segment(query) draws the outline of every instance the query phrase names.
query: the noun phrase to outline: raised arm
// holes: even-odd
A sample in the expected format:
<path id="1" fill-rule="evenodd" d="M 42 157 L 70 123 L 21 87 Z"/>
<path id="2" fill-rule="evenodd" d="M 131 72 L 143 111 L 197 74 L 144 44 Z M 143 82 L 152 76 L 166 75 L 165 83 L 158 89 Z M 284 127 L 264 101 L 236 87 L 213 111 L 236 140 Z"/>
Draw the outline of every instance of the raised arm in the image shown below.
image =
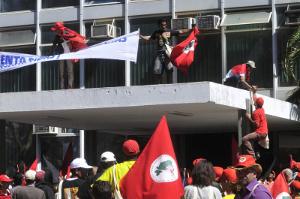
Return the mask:
<path id="1" fill-rule="evenodd" d="M 247 83 L 244 76 L 241 76 L 240 79 L 241 83 L 250 91 L 254 92 L 255 94 L 256 90 L 256 87 L 254 86 L 252 86 L 248 83 Z"/>

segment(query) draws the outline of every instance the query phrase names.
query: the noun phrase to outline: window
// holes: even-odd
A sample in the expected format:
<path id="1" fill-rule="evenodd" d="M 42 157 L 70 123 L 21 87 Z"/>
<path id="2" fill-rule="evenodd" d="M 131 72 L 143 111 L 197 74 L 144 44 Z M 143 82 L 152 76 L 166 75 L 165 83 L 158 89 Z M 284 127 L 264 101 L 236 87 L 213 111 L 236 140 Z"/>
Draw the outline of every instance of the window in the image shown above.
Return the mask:
<path id="1" fill-rule="evenodd" d="M 220 26 L 230 26 L 241 25 L 252 24 L 263 23 L 267 23 L 269 22 L 271 17 L 271 13 L 269 12 L 252 12 L 250 13 L 245 13 L 227 14 L 225 15 L 222 20 Z"/>
<path id="2" fill-rule="evenodd" d="M 123 0 L 85 0 L 85 4 L 87 5 L 96 4 L 100 4 L 115 3 L 122 3 L 125 1 Z"/>
<path id="3" fill-rule="evenodd" d="M 16 46 L 25 45 L 30 45 L 35 44 L 36 35 L 34 31 L 35 30 L 18 30 L 16 31 L 8 31 L 0 32 L 0 47 Z"/>
<path id="4" fill-rule="evenodd" d="M 36 8 L 36 1 L 30 0 L 0 0 L 0 11 L 3 12 L 19 11 L 22 10 L 35 10 Z"/>
<path id="5" fill-rule="evenodd" d="M 28 91 L 35 91 L 36 89 L 36 83 L 35 79 L 36 75 L 36 69 L 35 65 L 29 65 L 31 66 L 26 66 L 19 69 L 14 70 L 1 73 L 0 74 L 0 92 L 9 92 Z M 0 48 L 0 51 L 13 52 L 23 53 L 30 54 L 36 54 L 36 50 L 35 46 L 30 46 L 18 47 L 14 46 L 16 47 L 4 48 Z"/>
<path id="6" fill-rule="evenodd" d="M 42 0 L 42 8 L 47 8 L 60 7 L 73 6 L 77 6 L 79 5 L 79 1 L 77 0 L 78 1 L 70 0 Z"/>

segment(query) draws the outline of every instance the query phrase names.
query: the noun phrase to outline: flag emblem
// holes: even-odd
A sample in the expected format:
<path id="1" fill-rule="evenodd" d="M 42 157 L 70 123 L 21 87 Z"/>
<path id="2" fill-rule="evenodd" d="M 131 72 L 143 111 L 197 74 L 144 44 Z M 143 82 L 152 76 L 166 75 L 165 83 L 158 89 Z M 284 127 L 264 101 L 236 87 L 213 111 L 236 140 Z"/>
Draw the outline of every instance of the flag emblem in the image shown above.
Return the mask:
<path id="1" fill-rule="evenodd" d="M 170 156 L 166 154 L 162 154 L 164 155 L 161 155 L 152 162 L 150 169 L 150 173 L 151 177 L 155 182 L 160 183 L 169 182 L 173 182 L 177 180 L 178 178 L 178 170 L 177 165 L 174 159 Z"/>
<path id="2" fill-rule="evenodd" d="M 288 193 L 284 192 L 280 193 L 280 194 L 276 196 L 276 199 L 291 199 L 290 195 Z"/>
<path id="3" fill-rule="evenodd" d="M 187 54 L 191 51 L 194 51 L 195 49 L 194 45 L 196 41 L 195 40 L 191 40 L 193 41 L 190 41 L 188 45 L 183 49 L 183 53 Z"/>

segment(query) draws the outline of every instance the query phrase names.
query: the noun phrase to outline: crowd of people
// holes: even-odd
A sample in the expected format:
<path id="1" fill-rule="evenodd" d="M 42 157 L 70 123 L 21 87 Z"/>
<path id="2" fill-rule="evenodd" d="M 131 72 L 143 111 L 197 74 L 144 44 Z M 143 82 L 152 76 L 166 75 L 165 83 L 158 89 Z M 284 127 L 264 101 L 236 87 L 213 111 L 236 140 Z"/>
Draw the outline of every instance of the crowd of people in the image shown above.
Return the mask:
<path id="1" fill-rule="evenodd" d="M 107 151 L 101 154 L 99 158 L 100 162 L 96 170 L 86 162 L 85 158 L 74 158 L 70 164 L 70 173 L 69 177 L 61 177 L 60 182 L 55 186 L 53 185 L 52 174 L 48 169 L 38 171 L 30 169 L 25 172 L 24 167 L 13 176 L 11 172 L 0 175 L 0 199 L 74 199 L 78 198 L 83 199 L 104 199 L 121 198 L 120 186 L 120 182 L 134 164 L 140 152 L 139 144 L 134 140 L 126 140 L 122 146 L 123 151 L 126 157 L 125 161 L 118 163 L 114 153 Z M 296 198 L 300 197 L 300 181 L 296 178 L 300 178 L 297 172 L 300 170 L 300 164 L 291 158 L 290 168 L 285 169 L 276 175 L 273 170 L 266 179 L 261 179 L 262 167 L 256 161 L 253 155 L 238 155 L 236 165 L 230 165 L 225 168 L 219 166 L 215 166 L 208 160 L 204 158 L 198 158 L 193 161 L 193 167 L 191 172 L 182 172 L 182 186 L 184 189 L 183 199 L 259 199 L 267 199 L 276 198 L 276 195 L 283 185 L 278 185 L 275 178 L 282 177 L 287 186 L 286 194 L 290 194 L 290 198 Z"/>
<path id="2" fill-rule="evenodd" d="M 250 84 L 250 72 L 256 68 L 254 61 L 250 60 L 246 63 L 234 66 L 228 73 L 224 80 L 224 84 L 231 86 L 248 90 L 254 95 L 252 100 L 255 107 L 254 111 L 245 114 L 245 117 L 253 127 L 253 131 L 246 133 L 242 139 L 243 146 L 246 150 L 241 150 L 237 155 L 237 163 L 234 165 L 229 165 L 225 168 L 214 165 L 208 160 L 203 158 L 198 158 L 193 161 L 193 167 L 189 173 L 185 168 L 182 173 L 181 171 L 184 191 L 182 198 L 187 199 L 265 199 L 277 198 L 278 194 L 286 193 L 288 198 L 297 198 L 300 191 L 300 181 L 296 178 L 300 178 L 297 172 L 300 171 L 300 164 L 291 159 L 290 167 L 277 174 L 273 171 L 269 173 L 268 177 L 264 179 L 260 176 L 263 172 L 262 166 L 255 161 L 260 158 L 259 150 L 257 152 L 251 143 L 256 142 L 263 148 L 268 149 L 268 125 L 263 107 L 264 101 L 262 97 L 256 97 L 255 94 L 257 87 Z M 103 152 L 99 158 L 100 162 L 96 169 L 88 164 L 84 158 L 75 158 L 69 165 L 70 171 L 68 175 L 60 177 L 59 183 L 54 186 L 50 170 L 40 170 L 26 169 L 24 165 L 18 164 L 15 172 L 10 172 L 0 175 L 0 199 L 75 199 L 117 199 L 122 198 L 120 188 L 122 179 L 134 165 L 140 152 L 139 144 L 134 140 L 128 140 L 123 143 L 122 149 L 126 157 L 125 161 L 118 163 L 117 159 L 113 153 L 109 151 Z M 169 40 L 171 36 L 177 36 L 188 32 L 190 30 L 181 30 L 175 31 L 167 29 L 167 23 L 164 19 L 159 21 L 160 29 L 156 31 L 150 36 L 140 36 L 145 40 L 156 40 L 158 48 L 154 66 L 154 74 L 157 74 L 158 83 L 162 83 L 162 76 L 165 71 L 170 79 L 172 72 L 172 64 L 167 55 L 167 46 L 164 44 L 169 44 Z M 57 22 L 51 30 L 56 32 L 56 38 L 53 44 L 55 53 L 63 53 L 63 44 L 66 40 L 71 41 L 78 37 L 82 45 L 85 45 L 84 38 L 64 26 L 63 23 Z M 68 88 L 73 88 L 73 68 L 70 61 L 66 63 L 71 72 L 68 83 Z M 61 88 L 65 88 L 64 71 L 64 60 L 60 62 L 61 73 Z M 283 184 L 277 185 L 275 179 L 280 178 Z M 280 191 L 283 186 L 287 188 L 281 193 Z"/>

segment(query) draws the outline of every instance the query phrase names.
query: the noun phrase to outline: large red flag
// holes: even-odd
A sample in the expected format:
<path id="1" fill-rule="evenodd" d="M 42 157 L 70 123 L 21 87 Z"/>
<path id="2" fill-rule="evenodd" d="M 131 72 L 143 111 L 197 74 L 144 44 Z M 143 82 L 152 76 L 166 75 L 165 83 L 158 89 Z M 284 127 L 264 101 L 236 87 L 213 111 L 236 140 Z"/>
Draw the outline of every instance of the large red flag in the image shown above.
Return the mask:
<path id="1" fill-rule="evenodd" d="M 291 199 L 290 195 L 288 194 L 290 193 L 288 183 L 287 183 L 283 173 L 282 171 L 276 178 L 272 187 L 271 192 L 274 199 Z"/>
<path id="2" fill-rule="evenodd" d="M 157 128 L 142 152 L 136 162 L 126 176 L 121 180 L 120 185 L 121 192 L 124 199 L 179 199 L 183 194 L 183 187 L 179 171 L 175 154 L 170 136 L 169 130 L 165 116 L 163 116 Z"/>
<path id="3" fill-rule="evenodd" d="M 180 70 L 185 73 L 187 73 L 187 71 L 191 64 L 193 63 L 194 59 L 194 52 L 198 43 L 197 39 L 197 35 L 200 33 L 197 27 L 194 27 L 193 31 L 190 34 L 186 39 L 179 44 L 173 48 L 170 58 L 172 63 Z"/>

